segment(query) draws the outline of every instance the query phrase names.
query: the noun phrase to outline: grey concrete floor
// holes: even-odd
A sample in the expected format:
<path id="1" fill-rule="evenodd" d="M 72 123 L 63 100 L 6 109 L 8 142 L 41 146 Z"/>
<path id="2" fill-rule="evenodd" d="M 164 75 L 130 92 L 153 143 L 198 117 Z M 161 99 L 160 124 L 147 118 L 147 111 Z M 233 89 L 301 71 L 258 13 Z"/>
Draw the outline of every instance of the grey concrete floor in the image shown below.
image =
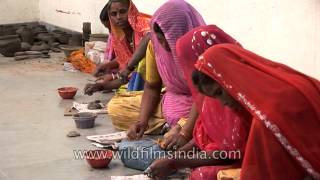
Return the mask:
<path id="1" fill-rule="evenodd" d="M 74 86 L 80 88 L 74 100 L 82 103 L 98 99 L 108 101 L 112 96 L 112 94 L 96 94 L 90 97 L 84 95 L 82 90 L 84 86 L 92 77 L 86 74 L 66 72 L 62 70 L 63 54 L 52 54 L 53 58 L 45 59 L 26 60 L 17 62 L 10 58 L 0 57 L 0 156 L 0 180 L 94 180 L 110 179 L 110 175 L 130 175 L 139 174 L 140 172 L 123 167 L 122 163 L 118 160 L 113 160 L 108 169 L 99 170 L 91 169 L 85 160 L 79 160 L 75 159 L 73 151 L 78 150 L 95 149 L 88 140 L 84 139 L 88 135 L 93 135 L 110 133 L 116 131 L 113 127 L 107 115 L 99 115 L 96 121 L 96 125 L 95 129 L 81 130 L 76 129 L 75 125 L 71 117 L 63 117 L 64 109 L 72 104 L 73 100 L 62 100 L 58 95 L 57 88 L 64 86 Z M 69 138 L 65 136 L 71 130 L 76 130 L 80 132 L 82 136 L 75 138 Z"/>

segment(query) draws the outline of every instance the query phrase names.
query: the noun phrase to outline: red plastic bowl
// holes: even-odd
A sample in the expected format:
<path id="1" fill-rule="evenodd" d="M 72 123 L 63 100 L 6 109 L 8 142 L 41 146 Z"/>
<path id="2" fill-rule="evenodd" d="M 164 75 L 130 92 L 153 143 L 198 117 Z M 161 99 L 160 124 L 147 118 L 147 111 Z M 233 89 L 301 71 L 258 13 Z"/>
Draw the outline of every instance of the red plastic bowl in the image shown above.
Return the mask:
<path id="1" fill-rule="evenodd" d="M 113 155 L 113 152 L 110 150 L 90 150 L 85 153 L 85 157 L 88 163 L 91 167 L 96 169 L 107 168 L 112 159 Z"/>
<path id="2" fill-rule="evenodd" d="M 64 99 L 73 99 L 76 94 L 78 89 L 74 87 L 61 87 L 63 88 L 59 88 L 58 91 L 59 95 Z"/>

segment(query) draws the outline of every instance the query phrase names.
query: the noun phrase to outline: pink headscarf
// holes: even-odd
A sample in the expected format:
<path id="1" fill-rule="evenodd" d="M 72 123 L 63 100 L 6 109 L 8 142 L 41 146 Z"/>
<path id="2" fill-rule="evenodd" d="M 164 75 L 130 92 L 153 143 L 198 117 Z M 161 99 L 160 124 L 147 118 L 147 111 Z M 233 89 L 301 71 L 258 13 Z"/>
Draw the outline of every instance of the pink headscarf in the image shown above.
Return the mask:
<path id="1" fill-rule="evenodd" d="M 158 70 L 162 80 L 167 89 L 167 91 L 163 99 L 163 113 L 166 120 L 170 125 L 175 125 L 178 120 L 183 117 L 188 117 L 193 101 L 192 101 L 190 89 L 189 89 L 183 74 L 181 66 L 179 65 L 176 50 L 176 43 L 179 38 L 192 29 L 201 25 L 204 25 L 205 23 L 201 15 L 189 4 L 183 0 L 169 0 L 156 11 L 152 18 L 151 23 L 152 27 L 156 22 L 163 32 L 172 52 L 166 51 L 159 42 L 154 31 L 152 29 L 152 40 L 155 52 Z"/>

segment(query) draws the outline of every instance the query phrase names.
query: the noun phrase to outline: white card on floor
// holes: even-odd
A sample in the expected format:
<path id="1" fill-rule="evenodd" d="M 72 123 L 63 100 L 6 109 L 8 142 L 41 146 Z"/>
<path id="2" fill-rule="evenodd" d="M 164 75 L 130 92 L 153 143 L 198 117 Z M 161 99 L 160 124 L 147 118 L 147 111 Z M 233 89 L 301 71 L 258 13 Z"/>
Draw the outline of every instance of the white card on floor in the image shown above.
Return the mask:
<path id="1" fill-rule="evenodd" d="M 99 135 L 87 136 L 86 138 L 89 140 L 94 141 L 99 143 L 112 142 L 117 142 L 127 138 L 127 132 L 125 131 L 121 131 L 123 132 L 112 133 L 103 135 Z"/>
<path id="2" fill-rule="evenodd" d="M 150 180 L 152 179 L 145 175 L 135 175 L 133 176 L 111 176 L 111 180 Z"/>
<path id="3" fill-rule="evenodd" d="M 88 109 L 88 104 L 84 103 L 81 103 L 73 102 L 73 109 L 74 107 L 77 111 L 78 109 L 78 112 L 87 112 L 99 114 L 106 114 L 107 112 L 107 108 L 106 110 L 105 104 L 104 106 L 101 102 L 100 104 L 102 107 L 102 109 L 92 110 Z"/>

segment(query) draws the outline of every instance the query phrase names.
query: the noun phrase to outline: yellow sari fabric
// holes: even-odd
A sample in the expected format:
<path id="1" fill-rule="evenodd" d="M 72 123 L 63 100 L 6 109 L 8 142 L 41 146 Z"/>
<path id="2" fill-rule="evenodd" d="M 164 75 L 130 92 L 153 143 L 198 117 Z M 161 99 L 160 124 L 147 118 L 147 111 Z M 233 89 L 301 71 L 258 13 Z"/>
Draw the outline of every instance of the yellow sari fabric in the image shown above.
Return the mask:
<path id="1" fill-rule="evenodd" d="M 108 112 L 114 126 L 116 128 L 120 130 L 128 130 L 130 126 L 139 120 L 143 91 L 133 91 L 127 92 L 127 89 L 123 86 L 122 86 L 108 104 Z M 146 57 L 141 60 L 136 70 L 142 75 L 143 79 L 149 83 L 157 82 L 161 81 L 160 75 L 157 70 L 153 48 L 151 42 L 149 42 L 146 52 Z M 148 122 L 149 127 L 146 132 L 146 134 L 157 134 L 161 131 L 162 127 L 166 122 L 162 116 L 161 105 L 159 105 L 154 114 Z"/>
<path id="2" fill-rule="evenodd" d="M 144 91 L 131 91 L 129 92 L 119 92 L 112 98 L 108 104 L 108 112 L 113 124 L 116 129 L 123 130 L 128 130 L 131 125 L 132 125 L 139 120 L 140 111 L 141 107 L 141 103 L 143 92 Z M 149 119 L 148 124 L 149 127 L 145 133 L 146 134 L 157 134 L 161 131 L 162 127 L 165 123 L 165 121 L 162 116 L 161 108 L 160 104 L 153 116 Z"/>
<path id="3" fill-rule="evenodd" d="M 156 61 L 153 47 L 151 41 L 149 41 L 149 43 L 147 47 L 146 56 L 146 64 L 145 62 L 146 70 L 146 77 L 145 81 L 149 83 L 161 82 L 161 78 L 158 71 Z"/>

